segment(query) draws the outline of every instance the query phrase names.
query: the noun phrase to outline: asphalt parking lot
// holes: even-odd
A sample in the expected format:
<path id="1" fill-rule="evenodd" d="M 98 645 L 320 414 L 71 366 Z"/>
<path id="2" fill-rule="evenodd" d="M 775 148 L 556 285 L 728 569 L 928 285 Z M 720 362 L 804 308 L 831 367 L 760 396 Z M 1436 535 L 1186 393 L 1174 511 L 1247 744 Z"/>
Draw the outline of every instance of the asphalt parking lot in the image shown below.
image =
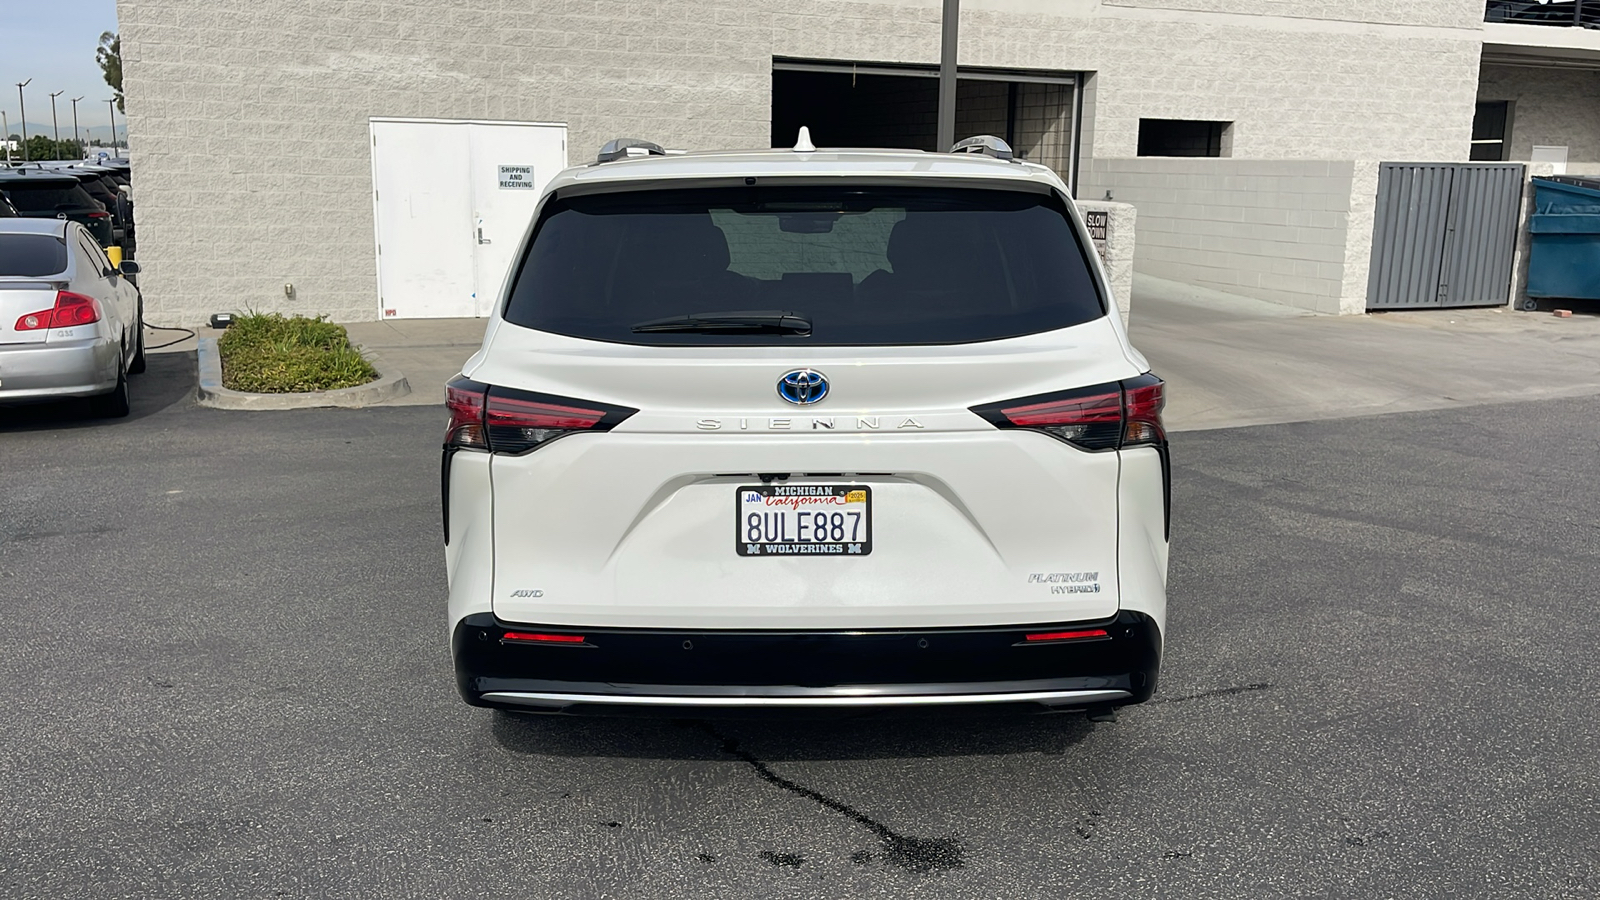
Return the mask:
<path id="1" fill-rule="evenodd" d="M 1592 662 L 1600 503 L 1593 483 L 1600 400 L 1576 397 L 1177 435 L 1169 648 L 1158 698 L 1105 725 L 1076 716 L 722 720 L 515 719 L 463 706 L 454 693 L 446 650 L 437 487 L 438 406 L 233 414 L 192 405 L 192 354 L 163 354 L 135 386 L 132 418 L 80 423 L 66 410 L 8 411 L 0 422 L 0 685 L 0 895 L 10 898 L 115 897 L 1217 897 L 1593 897 L 1600 893 L 1600 668 Z"/>

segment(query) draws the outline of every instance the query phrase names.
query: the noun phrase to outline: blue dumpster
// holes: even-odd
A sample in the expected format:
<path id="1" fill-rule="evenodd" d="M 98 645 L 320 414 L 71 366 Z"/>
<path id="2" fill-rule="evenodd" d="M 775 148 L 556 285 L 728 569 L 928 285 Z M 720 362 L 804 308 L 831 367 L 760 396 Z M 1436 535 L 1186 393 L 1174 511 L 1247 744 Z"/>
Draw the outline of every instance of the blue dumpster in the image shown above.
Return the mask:
<path id="1" fill-rule="evenodd" d="M 1534 211 L 1531 217 L 1527 293 L 1530 298 L 1600 299 L 1600 179 L 1559 177 L 1532 179 L 1534 187 Z"/>

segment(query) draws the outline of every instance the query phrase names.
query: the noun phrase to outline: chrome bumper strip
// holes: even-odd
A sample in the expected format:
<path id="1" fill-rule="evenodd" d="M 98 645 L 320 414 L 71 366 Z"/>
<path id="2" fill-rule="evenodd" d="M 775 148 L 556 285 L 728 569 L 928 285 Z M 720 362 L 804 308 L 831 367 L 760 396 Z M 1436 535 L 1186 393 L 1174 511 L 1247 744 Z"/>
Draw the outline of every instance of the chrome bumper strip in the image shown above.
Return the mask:
<path id="1" fill-rule="evenodd" d="M 807 707 L 811 708 L 941 706 L 1005 703 L 1038 703 L 1050 706 L 1070 707 L 1114 702 L 1128 699 L 1132 694 L 1123 690 L 1059 690 L 1051 691 L 925 695 L 764 696 L 758 695 L 647 695 L 556 693 L 505 691 L 486 692 L 480 696 L 484 701 L 537 708 L 559 708 L 581 704 L 596 704 L 665 707 Z"/>

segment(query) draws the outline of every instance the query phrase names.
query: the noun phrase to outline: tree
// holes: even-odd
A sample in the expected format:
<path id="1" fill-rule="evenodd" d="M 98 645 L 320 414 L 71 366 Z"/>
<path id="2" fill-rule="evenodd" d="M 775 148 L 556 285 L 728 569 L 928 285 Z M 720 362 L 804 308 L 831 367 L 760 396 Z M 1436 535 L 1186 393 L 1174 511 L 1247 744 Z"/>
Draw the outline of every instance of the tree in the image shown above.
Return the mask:
<path id="1" fill-rule="evenodd" d="M 27 158 L 32 161 L 53 160 L 73 160 L 82 159 L 84 155 L 83 144 L 68 138 L 58 142 L 45 135 L 31 135 L 27 142 Z"/>
<path id="2" fill-rule="evenodd" d="M 101 34 L 96 52 L 96 60 L 102 70 L 105 81 L 113 90 L 118 111 L 125 113 L 123 89 L 122 64 L 120 53 L 120 35 L 108 31 Z"/>

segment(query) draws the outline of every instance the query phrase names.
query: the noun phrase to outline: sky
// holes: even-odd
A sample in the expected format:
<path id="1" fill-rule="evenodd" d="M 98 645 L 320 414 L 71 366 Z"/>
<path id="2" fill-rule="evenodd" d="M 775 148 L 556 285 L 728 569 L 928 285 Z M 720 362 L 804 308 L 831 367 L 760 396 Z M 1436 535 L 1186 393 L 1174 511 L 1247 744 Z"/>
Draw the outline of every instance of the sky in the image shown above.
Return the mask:
<path id="1" fill-rule="evenodd" d="M 117 30 L 116 0 L 0 0 L 0 106 L 10 123 L 12 133 L 20 133 L 16 82 L 34 79 L 24 88 L 30 136 L 39 128 L 51 135 L 51 105 L 49 94 L 58 90 L 66 91 L 56 101 L 64 137 L 70 137 L 72 97 L 84 97 L 78 105 L 80 125 L 97 127 L 96 137 L 106 138 L 109 132 L 109 113 L 105 101 L 113 95 L 94 59 L 100 33 Z M 120 112 L 117 117 L 119 136 L 124 126 Z"/>

